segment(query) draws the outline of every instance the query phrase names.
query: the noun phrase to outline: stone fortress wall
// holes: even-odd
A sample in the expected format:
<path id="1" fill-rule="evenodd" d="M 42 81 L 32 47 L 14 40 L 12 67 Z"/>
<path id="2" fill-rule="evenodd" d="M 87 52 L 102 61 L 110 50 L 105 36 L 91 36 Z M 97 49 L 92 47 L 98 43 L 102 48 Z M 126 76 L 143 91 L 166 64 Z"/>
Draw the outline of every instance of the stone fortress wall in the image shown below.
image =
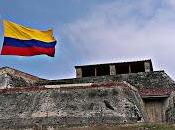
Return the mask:
<path id="1" fill-rule="evenodd" d="M 0 128 L 5 130 L 9 129 L 14 130 L 56 130 L 61 127 L 91 126 L 96 125 L 104 124 L 108 125 L 123 124 L 145 122 L 162 122 L 175 123 L 175 93 L 175 82 L 163 71 L 154 71 L 150 60 L 125 63 L 107 64 L 103 65 L 77 66 L 77 78 L 54 80 L 48 80 L 39 78 L 12 68 L 5 67 L 0 69 Z M 89 72 L 92 72 L 93 76 L 89 76 Z M 120 68 L 123 71 L 115 70 Z M 104 69 L 104 72 L 100 72 Z"/>

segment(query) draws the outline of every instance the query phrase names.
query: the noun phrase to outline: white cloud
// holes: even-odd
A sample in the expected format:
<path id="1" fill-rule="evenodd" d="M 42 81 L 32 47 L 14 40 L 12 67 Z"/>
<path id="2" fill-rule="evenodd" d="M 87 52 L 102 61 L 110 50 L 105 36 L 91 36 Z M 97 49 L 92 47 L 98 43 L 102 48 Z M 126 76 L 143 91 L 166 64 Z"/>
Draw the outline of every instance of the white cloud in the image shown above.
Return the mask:
<path id="1" fill-rule="evenodd" d="M 174 47 L 175 49 L 175 9 L 174 11 L 175 4 L 174 0 L 166 1 L 161 1 L 157 2 L 150 0 L 146 0 L 142 1 L 138 0 L 132 1 L 127 0 L 123 2 L 114 2 L 109 4 L 101 5 L 96 8 L 86 16 L 76 21 L 65 26 L 65 37 L 72 41 L 76 49 L 78 49 L 79 53 L 86 59 L 86 63 L 109 62 L 120 60 L 137 60 L 141 59 L 152 58 L 155 65 L 157 69 L 164 69 L 174 77 L 175 77 L 174 67 L 175 65 L 175 61 L 173 61 L 173 57 L 175 54 Z"/>

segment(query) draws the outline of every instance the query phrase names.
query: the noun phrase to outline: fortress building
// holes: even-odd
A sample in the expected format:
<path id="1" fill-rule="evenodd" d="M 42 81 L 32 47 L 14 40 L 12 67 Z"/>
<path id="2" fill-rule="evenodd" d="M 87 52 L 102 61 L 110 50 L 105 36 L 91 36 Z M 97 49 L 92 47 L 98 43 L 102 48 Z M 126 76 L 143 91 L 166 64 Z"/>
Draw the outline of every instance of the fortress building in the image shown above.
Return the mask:
<path id="1" fill-rule="evenodd" d="M 23 130 L 32 129 L 56 130 L 61 127 L 82 126 L 88 126 L 104 124 L 108 125 L 128 123 L 151 122 L 160 122 L 175 123 L 175 82 L 163 71 L 154 71 L 151 60 L 144 60 L 142 61 L 138 61 L 115 63 L 101 64 L 91 65 L 75 66 L 76 72 L 76 78 L 55 80 L 49 80 L 40 78 L 11 68 L 6 67 L 0 68 L 0 128 L 5 129 L 19 129 Z"/>

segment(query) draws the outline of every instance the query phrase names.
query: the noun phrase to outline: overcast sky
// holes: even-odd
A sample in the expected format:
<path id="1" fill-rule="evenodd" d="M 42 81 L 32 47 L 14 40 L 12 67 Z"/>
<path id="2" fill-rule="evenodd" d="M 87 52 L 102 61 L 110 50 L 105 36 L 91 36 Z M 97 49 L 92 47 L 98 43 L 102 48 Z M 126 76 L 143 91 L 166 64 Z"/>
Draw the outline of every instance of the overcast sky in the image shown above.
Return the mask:
<path id="1" fill-rule="evenodd" d="M 44 55 L 31 57 L 4 56 L 0 56 L 0 67 L 7 66 L 15 68 L 31 74 L 36 75 L 42 78 L 54 79 L 58 79 L 75 77 L 75 73 L 74 66 L 77 65 L 102 63 L 128 61 L 137 60 L 152 59 L 154 70 L 165 70 L 165 72 L 175 79 L 175 57 L 175 0 L 0 0 L 0 45 L 2 48 L 3 38 L 3 29 L 2 22 L 4 18 L 20 24 L 34 28 L 44 30 L 49 28 L 53 28 L 55 37 L 58 41 L 56 48 L 56 54 L 54 58 L 49 57 Z"/>

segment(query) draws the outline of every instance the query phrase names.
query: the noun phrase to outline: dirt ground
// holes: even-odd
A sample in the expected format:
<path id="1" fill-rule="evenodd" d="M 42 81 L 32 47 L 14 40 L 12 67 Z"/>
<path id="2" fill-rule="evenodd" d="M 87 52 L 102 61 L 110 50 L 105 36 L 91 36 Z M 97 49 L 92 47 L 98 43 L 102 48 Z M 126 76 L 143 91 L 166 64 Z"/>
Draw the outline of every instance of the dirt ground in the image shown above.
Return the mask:
<path id="1" fill-rule="evenodd" d="M 72 128 L 62 128 L 57 130 L 175 130 L 175 125 L 171 124 L 135 124 L 133 125 L 125 125 L 109 126 L 98 126 L 88 127 Z"/>

